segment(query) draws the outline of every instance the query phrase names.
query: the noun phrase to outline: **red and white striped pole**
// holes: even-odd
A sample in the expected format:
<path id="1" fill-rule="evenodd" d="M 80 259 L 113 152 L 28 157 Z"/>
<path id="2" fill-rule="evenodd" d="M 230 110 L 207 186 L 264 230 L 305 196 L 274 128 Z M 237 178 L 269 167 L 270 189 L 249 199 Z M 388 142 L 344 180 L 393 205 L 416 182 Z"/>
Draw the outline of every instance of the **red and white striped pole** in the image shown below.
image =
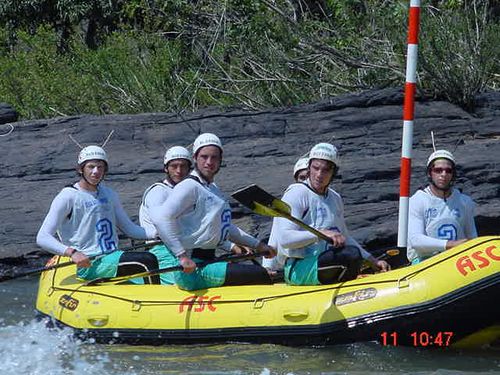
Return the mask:
<path id="1" fill-rule="evenodd" d="M 414 105 L 414 99 L 416 88 L 416 72 L 418 53 L 418 41 L 420 10 L 420 0 L 410 0 L 407 55 L 405 92 L 404 95 L 403 124 L 402 154 L 401 159 L 400 189 L 398 235 L 397 247 L 402 248 L 407 248 L 408 226 L 409 199 L 410 193 L 411 163 L 413 135 Z"/>

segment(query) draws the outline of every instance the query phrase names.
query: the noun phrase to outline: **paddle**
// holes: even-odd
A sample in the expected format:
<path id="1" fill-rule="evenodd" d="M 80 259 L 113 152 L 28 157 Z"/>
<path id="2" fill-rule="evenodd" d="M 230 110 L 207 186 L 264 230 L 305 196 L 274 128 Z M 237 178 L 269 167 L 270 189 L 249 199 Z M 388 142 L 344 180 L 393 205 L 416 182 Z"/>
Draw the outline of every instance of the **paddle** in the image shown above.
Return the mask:
<path id="1" fill-rule="evenodd" d="M 290 207 L 287 203 L 273 196 L 256 185 L 252 184 L 233 193 L 232 197 L 256 213 L 266 216 L 277 217 L 282 217 L 290 220 L 304 229 L 312 233 L 331 244 L 333 240 L 314 228 L 308 225 L 302 221 L 292 216 Z M 380 260 L 399 255 L 399 249 L 391 249 L 375 259 Z"/>
<path id="2" fill-rule="evenodd" d="M 49 266 L 41 267 L 26 271 L 18 274 L 10 275 L 0 275 L 0 282 L 19 278 L 40 273 L 51 270 L 66 267 L 66 266 L 75 265 L 75 263 L 71 261 L 67 261 L 69 262 L 65 262 Z M 120 249 L 119 250 L 125 251 L 129 251 L 143 247 L 156 245 L 162 243 L 161 241 L 154 241 L 152 242 L 144 243 L 131 246 Z M 98 255 L 93 257 L 89 257 L 91 260 L 102 255 Z"/>
<path id="3" fill-rule="evenodd" d="M 332 239 L 300 220 L 292 216 L 290 206 L 285 202 L 273 196 L 256 185 L 252 184 L 233 193 L 232 197 L 256 213 L 266 216 L 275 217 L 282 217 L 291 221 L 329 243 L 332 244 Z"/>
<path id="4" fill-rule="evenodd" d="M 400 250 L 398 249 L 388 249 L 383 253 L 375 258 L 377 260 L 383 260 L 396 256 L 400 254 Z M 364 264 L 361 268 L 360 273 L 361 273 L 368 269 L 374 269 L 372 264 Z M 365 263 L 369 263 L 368 261 L 364 261 Z"/>
<path id="5" fill-rule="evenodd" d="M 169 272 L 182 271 L 183 267 L 180 265 L 165 268 L 161 268 L 149 271 L 128 275 L 113 277 L 104 277 L 91 280 L 85 283 L 86 286 L 93 286 L 99 284 L 106 283 L 110 283 L 115 284 L 130 280 L 136 278 L 142 278 L 161 274 Z M 256 257 L 267 255 L 267 251 L 263 253 L 246 254 L 232 255 L 225 255 L 206 261 L 196 263 L 197 268 L 202 268 L 210 264 L 221 262 L 241 261 L 242 260 L 252 259 Z"/>

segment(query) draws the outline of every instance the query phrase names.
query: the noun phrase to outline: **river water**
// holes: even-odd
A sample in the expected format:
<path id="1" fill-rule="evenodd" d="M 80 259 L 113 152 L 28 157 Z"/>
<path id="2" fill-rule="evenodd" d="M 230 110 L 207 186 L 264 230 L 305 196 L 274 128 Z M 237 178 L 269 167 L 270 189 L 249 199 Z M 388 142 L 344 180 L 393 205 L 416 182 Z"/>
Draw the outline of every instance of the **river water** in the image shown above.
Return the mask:
<path id="1" fill-rule="evenodd" d="M 36 322 L 34 306 L 36 297 L 37 278 L 9 280 L 0 284 L 0 366 L 1 374 L 100 374 L 294 374 L 462 374 L 500 374 L 500 348 L 490 348 L 471 351 L 460 351 L 452 349 L 436 349 L 393 347 L 384 347 L 375 343 L 369 343 L 327 347 L 308 347 L 294 348 L 276 345 L 259 345 L 236 343 L 212 345 L 134 346 L 122 345 L 102 345 L 74 340 L 69 330 L 50 331 L 40 322 Z"/>

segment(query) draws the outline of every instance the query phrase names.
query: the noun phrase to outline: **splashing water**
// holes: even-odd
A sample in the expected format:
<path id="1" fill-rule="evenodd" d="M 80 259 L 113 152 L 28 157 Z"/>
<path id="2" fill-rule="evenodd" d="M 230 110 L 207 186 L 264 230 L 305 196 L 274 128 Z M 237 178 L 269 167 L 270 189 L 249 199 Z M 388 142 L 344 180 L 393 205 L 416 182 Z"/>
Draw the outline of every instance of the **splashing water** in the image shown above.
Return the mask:
<path id="1" fill-rule="evenodd" d="M 90 345 L 85 345 L 72 337 L 72 333 L 70 329 L 54 330 L 46 328 L 45 322 L 33 320 L 27 323 L 21 322 L 15 325 L 4 325 L 4 321 L 0 321 L 0 355 L 2 359 L 2 374 L 49 374 L 53 375 L 64 374 L 87 374 L 106 373 L 113 368 L 107 354 L 100 353 L 97 348 Z"/>

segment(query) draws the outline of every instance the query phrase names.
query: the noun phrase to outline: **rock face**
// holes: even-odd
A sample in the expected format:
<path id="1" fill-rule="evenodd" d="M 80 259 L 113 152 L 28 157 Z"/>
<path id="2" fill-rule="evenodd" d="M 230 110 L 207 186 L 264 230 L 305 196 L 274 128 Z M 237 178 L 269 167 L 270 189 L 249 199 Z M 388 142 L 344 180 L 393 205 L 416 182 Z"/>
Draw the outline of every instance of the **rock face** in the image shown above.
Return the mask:
<path id="1" fill-rule="evenodd" d="M 18 118 L 18 114 L 13 107 L 8 104 L 4 103 L 0 103 L 0 124 L 4 124 L 17 121 Z"/>
<path id="2" fill-rule="evenodd" d="M 370 249 L 385 246 L 395 246 L 397 235 L 399 180 L 402 130 L 402 92 L 397 88 L 332 98 L 318 103 L 256 112 L 237 110 L 222 111 L 212 108 L 188 115 L 161 113 L 134 115 L 94 116 L 78 116 L 14 123 L 15 129 L 8 137 L 0 138 L 0 233 L 0 257 L 14 257 L 36 250 L 36 233 L 54 196 L 61 188 L 77 179 L 75 169 L 78 148 L 69 138 L 69 133 L 83 145 L 102 143 L 111 130 L 116 131 L 106 147 L 110 158 L 110 172 L 106 180 L 119 194 L 127 212 L 136 220 L 142 193 L 146 187 L 162 178 L 162 158 L 166 148 L 175 145 L 189 146 L 200 132 L 212 132 L 220 136 L 224 144 L 224 165 L 217 178 L 217 183 L 228 194 L 245 185 L 255 183 L 278 197 L 292 180 L 292 168 L 296 160 L 317 142 L 332 142 L 339 148 L 342 160 L 340 173 L 332 185 L 344 198 L 347 222 L 353 236 Z M 434 131 L 438 148 L 446 148 L 454 152 L 459 164 L 457 185 L 477 202 L 477 224 L 481 234 L 499 234 L 500 228 L 500 92 L 480 95 L 477 111 L 471 114 L 447 102 L 420 100 L 416 106 L 415 115 L 412 192 L 426 183 L 424 168 L 427 157 L 432 151 L 430 131 Z M 264 238 L 268 234 L 270 219 L 251 215 L 232 201 L 235 217 L 247 230 Z"/>

